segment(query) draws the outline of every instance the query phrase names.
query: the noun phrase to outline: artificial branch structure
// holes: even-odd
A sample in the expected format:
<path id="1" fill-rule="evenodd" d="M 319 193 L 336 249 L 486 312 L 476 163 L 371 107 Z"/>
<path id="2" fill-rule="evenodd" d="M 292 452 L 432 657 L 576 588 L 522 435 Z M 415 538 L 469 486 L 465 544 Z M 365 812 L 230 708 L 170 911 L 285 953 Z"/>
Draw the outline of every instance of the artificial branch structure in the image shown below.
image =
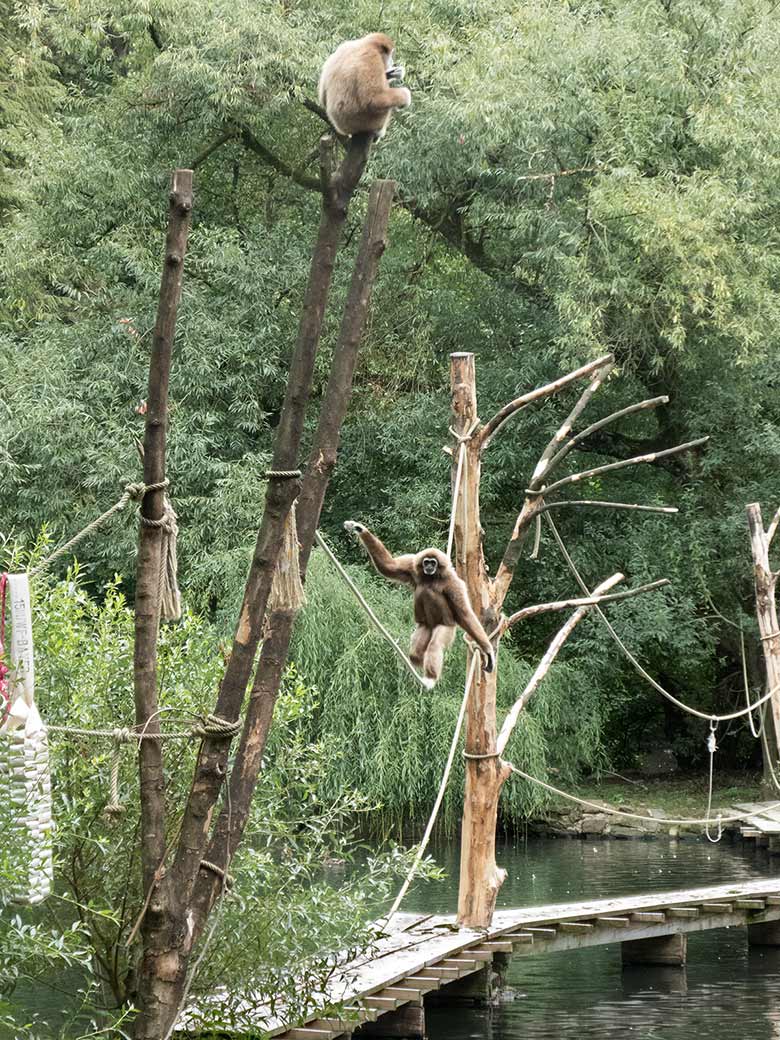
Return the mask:
<path id="1" fill-rule="evenodd" d="M 458 482 L 458 468 L 463 466 L 461 448 L 453 452 L 452 482 L 461 488 L 455 510 L 455 559 L 457 571 L 466 582 L 471 600 L 486 630 L 499 639 L 512 626 L 544 613 L 574 609 L 547 649 L 535 671 L 498 730 L 496 706 L 497 669 L 490 673 L 478 669 L 469 699 L 466 729 L 466 783 L 462 832 L 458 921 L 466 927 L 483 928 L 490 924 L 498 892 L 506 874 L 495 861 L 495 838 L 500 790 L 512 772 L 512 764 L 502 759 L 521 713 L 576 626 L 593 609 L 668 585 L 663 579 L 621 593 L 608 592 L 623 576 L 616 574 L 602 582 L 586 597 L 533 605 L 505 617 L 502 609 L 527 537 L 546 511 L 570 507 L 626 510 L 667 515 L 677 512 L 671 507 L 581 499 L 555 499 L 556 492 L 636 465 L 647 464 L 703 446 L 705 438 L 575 473 L 550 481 L 550 476 L 575 446 L 586 444 L 588 436 L 628 416 L 659 407 L 669 400 L 663 395 L 627 406 L 575 432 L 575 425 L 611 371 L 615 358 L 607 354 L 552 382 L 514 399 L 483 424 L 478 419 L 474 354 L 451 354 L 452 430 L 465 449 L 465 468 Z M 483 455 L 497 433 L 521 411 L 564 390 L 582 380 L 589 381 L 571 410 L 543 450 L 526 489 L 523 503 L 494 579 L 488 576 L 482 544 L 479 491 Z"/>

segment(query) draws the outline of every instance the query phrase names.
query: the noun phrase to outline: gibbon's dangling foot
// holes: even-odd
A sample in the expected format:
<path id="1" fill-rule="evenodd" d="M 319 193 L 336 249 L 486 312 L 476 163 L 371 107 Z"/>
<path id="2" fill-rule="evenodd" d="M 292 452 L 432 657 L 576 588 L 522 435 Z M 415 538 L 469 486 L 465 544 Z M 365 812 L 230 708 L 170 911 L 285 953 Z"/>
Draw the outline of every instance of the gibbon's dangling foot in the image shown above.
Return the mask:
<path id="1" fill-rule="evenodd" d="M 394 109 L 408 107 L 411 103 L 411 92 L 405 87 L 391 88 L 388 83 L 403 78 L 404 68 L 394 64 L 394 42 L 383 33 L 373 33 L 359 39 L 347 41 L 341 44 L 325 63 L 320 76 L 318 92 L 320 104 L 325 108 L 329 120 L 340 134 L 348 136 L 361 133 L 373 133 L 375 141 L 383 137 Z"/>
<path id="2" fill-rule="evenodd" d="M 378 537 L 357 521 L 345 521 L 344 529 L 361 541 L 377 571 L 389 579 L 412 587 L 414 591 L 414 611 L 416 626 L 411 639 L 410 658 L 415 667 L 422 671 L 431 689 L 441 676 L 445 652 L 453 641 L 457 625 L 480 647 L 485 671 L 492 671 L 495 664 L 495 654 L 487 634 L 471 606 L 465 582 L 457 575 L 448 557 L 438 549 L 430 548 L 417 553 L 393 557 Z"/>

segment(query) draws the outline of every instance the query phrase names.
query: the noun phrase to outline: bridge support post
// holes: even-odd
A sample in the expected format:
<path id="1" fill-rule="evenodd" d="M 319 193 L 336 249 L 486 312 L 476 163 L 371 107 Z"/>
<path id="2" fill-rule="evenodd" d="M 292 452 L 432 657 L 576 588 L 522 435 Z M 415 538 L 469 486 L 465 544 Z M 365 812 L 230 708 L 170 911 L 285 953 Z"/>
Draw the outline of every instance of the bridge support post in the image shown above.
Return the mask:
<path id="1" fill-rule="evenodd" d="M 643 965 L 674 966 L 685 966 L 687 959 L 687 935 L 679 933 L 671 935 L 665 935 L 634 940 L 624 941 L 621 945 L 622 962 L 624 966 Z"/>
<path id="2" fill-rule="evenodd" d="M 419 1005 L 411 1004 L 406 1004 L 395 1010 L 382 1015 L 376 1022 L 366 1022 L 353 1034 L 355 1038 L 370 1037 L 374 1040 L 399 1040 L 399 1038 L 409 1038 L 409 1040 L 423 1040 L 425 1033 L 425 1019 L 424 1008 L 420 1001 Z"/>
<path id="3" fill-rule="evenodd" d="M 759 946 L 780 947 L 780 921 L 770 921 L 752 924 L 748 924 L 748 944 L 751 946 Z"/>

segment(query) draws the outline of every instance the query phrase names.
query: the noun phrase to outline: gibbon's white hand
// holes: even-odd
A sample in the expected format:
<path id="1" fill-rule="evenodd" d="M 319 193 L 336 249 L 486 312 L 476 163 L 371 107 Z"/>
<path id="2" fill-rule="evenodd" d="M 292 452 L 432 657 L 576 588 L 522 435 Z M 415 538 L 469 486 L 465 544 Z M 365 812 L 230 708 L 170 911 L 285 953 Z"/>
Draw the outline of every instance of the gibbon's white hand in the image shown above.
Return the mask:
<path id="1" fill-rule="evenodd" d="M 358 522 L 350 520 L 346 520 L 343 525 L 344 530 L 350 535 L 358 539 L 360 535 L 367 529 L 363 525 Z"/>

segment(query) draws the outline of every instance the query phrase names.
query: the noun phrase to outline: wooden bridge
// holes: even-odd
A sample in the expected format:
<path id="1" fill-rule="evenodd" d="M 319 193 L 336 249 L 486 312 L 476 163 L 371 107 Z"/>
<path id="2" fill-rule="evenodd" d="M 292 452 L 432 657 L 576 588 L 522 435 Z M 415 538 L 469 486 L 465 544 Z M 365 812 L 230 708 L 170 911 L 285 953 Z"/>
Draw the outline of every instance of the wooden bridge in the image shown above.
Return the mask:
<path id="1" fill-rule="evenodd" d="M 497 911 L 491 928 L 483 932 L 458 928 L 451 916 L 397 914 L 386 934 L 368 951 L 339 967 L 329 982 L 320 1007 L 339 1007 L 341 1017 L 312 1014 L 309 1019 L 291 1028 L 289 1023 L 271 1021 L 269 1034 L 281 1040 L 325 1040 L 345 1036 L 420 1037 L 424 1035 L 424 1006 L 433 1001 L 476 1001 L 489 999 L 492 985 L 501 978 L 511 956 L 525 957 L 588 946 L 621 943 L 623 964 L 684 965 L 688 933 L 727 927 L 746 927 L 749 944 L 780 947 L 780 877 L 716 886 L 574 903 L 548 905 Z"/>

